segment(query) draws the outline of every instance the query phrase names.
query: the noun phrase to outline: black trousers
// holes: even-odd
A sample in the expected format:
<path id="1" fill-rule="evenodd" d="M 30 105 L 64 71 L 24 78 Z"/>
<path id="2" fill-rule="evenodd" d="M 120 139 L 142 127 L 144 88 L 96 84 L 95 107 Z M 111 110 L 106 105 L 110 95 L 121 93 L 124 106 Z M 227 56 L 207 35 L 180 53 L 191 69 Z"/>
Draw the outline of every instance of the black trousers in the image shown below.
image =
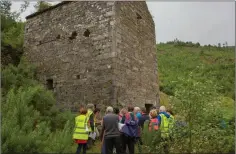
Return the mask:
<path id="1" fill-rule="evenodd" d="M 78 144 L 78 148 L 77 149 L 76 154 L 80 154 L 80 153 L 83 147 L 83 154 L 86 154 L 86 148 L 87 144 L 86 143 L 84 144 Z"/>
<path id="2" fill-rule="evenodd" d="M 113 149 L 114 147 L 116 148 L 116 152 L 117 154 L 121 154 L 121 149 L 120 147 L 121 143 L 120 136 L 116 136 L 118 137 L 109 137 L 104 139 L 105 141 L 105 148 L 106 154 L 111 154 L 113 153 Z"/>
<path id="3" fill-rule="evenodd" d="M 161 142 L 163 143 L 163 149 L 165 154 L 169 154 L 169 148 L 168 141 L 171 139 L 167 138 L 161 138 Z"/>
<path id="4" fill-rule="evenodd" d="M 126 148 L 128 145 L 129 154 L 134 154 L 134 149 L 135 145 L 134 147 L 135 143 L 135 138 L 130 137 L 124 134 L 123 133 L 121 139 L 122 137 L 122 154 L 125 154 L 126 152 Z"/>
<path id="5" fill-rule="evenodd" d="M 90 149 L 92 147 L 93 143 L 93 139 L 89 137 L 87 141 L 87 149 Z"/>

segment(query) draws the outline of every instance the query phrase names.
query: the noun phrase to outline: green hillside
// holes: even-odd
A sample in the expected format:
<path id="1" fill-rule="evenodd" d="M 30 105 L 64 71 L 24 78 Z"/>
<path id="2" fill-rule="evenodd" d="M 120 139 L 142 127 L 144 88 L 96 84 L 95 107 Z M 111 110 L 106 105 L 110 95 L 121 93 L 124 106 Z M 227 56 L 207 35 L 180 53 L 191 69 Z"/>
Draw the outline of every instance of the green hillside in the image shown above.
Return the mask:
<path id="1" fill-rule="evenodd" d="M 225 112 L 227 112 L 225 116 L 229 118 L 229 115 L 232 119 L 234 116 L 234 107 L 235 93 L 234 89 L 235 71 L 235 55 L 234 48 L 219 47 L 213 46 L 201 46 L 194 44 L 190 45 L 186 42 L 175 43 L 174 42 L 162 43 L 157 45 L 157 53 L 158 65 L 159 77 L 161 96 L 161 104 L 168 106 L 170 102 L 169 97 L 175 98 L 175 93 L 182 88 L 187 91 L 191 91 L 192 86 L 188 88 L 187 81 L 190 78 L 195 80 L 195 81 L 204 85 L 204 89 L 199 89 L 199 94 L 202 90 L 202 92 L 214 92 L 214 95 L 207 95 L 203 97 L 212 101 L 216 99 L 221 103 L 217 104 L 220 105 Z M 190 99 L 189 99 L 189 101 L 195 101 Z"/>
<path id="2" fill-rule="evenodd" d="M 160 89 L 164 92 L 169 95 L 173 95 L 175 88 L 175 84 L 180 83 L 179 78 L 186 78 L 191 71 L 195 77 L 196 76 L 199 81 L 203 82 L 211 80 L 217 87 L 217 91 L 220 95 L 234 99 L 235 99 L 234 87 L 235 69 L 235 57 L 234 48 L 221 48 L 210 46 L 212 47 L 187 47 L 186 45 L 162 44 L 157 44 L 157 53 L 158 65 L 160 84 Z"/>
<path id="3" fill-rule="evenodd" d="M 181 152 L 215 153 L 220 152 L 233 152 L 234 150 L 234 102 L 235 98 L 234 85 L 235 73 L 234 48 L 230 47 L 203 46 L 203 47 L 198 44 L 180 41 L 176 42 L 172 41 L 164 44 L 162 43 L 157 45 L 157 50 L 158 68 L 160 87 L 160 99 L 161 105 L 164 105 L 173 110 L 177 121 L 186 121 L 187 127 L 176 130 L 173 141 L 170 144 L 172 151 L 176 153 Z M 181 134 L 187 134 L 184 138 Z"/>

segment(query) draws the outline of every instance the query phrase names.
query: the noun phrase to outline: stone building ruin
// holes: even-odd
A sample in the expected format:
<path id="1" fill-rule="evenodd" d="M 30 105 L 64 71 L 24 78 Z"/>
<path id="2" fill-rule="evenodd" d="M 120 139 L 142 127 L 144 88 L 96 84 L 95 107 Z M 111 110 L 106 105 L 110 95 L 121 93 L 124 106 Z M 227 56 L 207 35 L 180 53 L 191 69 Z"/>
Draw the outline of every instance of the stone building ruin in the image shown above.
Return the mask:
<path id="1" fill-rule="evenodd" d="M 29 61 L 37 66 L 37 79 L 54 92 L 59 107 L 75 110 L 79 104 L 90 103 L 100 106 L 105 106 L 109 105 L 116 106 L 124 106 L 131 104 L 142 107 L 147 107 L 159 105 L 159 93 L 156 50 L 155 31 L 154 22 L 145 1 L 118 1 L 114 2 L 110 1 L 77 1 L 71 2 L 67 1 L 58 4 L 40 12 L 37 12 L 26 17 L 25 37 L 24 48 L 26 57 Z"/>

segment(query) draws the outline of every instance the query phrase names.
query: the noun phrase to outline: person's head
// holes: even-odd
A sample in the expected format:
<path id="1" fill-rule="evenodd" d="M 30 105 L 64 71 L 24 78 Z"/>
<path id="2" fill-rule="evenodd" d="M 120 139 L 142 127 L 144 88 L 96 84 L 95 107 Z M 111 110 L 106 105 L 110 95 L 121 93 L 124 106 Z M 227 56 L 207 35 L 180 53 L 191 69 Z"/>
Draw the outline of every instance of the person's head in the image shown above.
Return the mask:
<path id="1" fill-rule="evenodd" d="M 150 112 L 150 118 L 156 118 L 157 116 L 157 111 L 154 109 L 153 108 Z"/>
<path id="2" fill-rule="evenodd" d="M 110 106 L 108 106 L 106 110 L 107 115 L 109 113 L 113 113 L 113 108 Z"/>
<path id="3" fill-rule="evenodd" d="M 172 110 L 170 109 L 168 109 L 166 110 L 167 114 L 174 116 L 172 115 L 174 115 Z"/>
<path id="4" fill-rule="evenodd" d="M 141 111 L 139 107 L 134 107 L 134 112 L 135 114 Z"/>
<path id="5" fill-rule="evenodd" d="M 94 113 L 94 115 L 98 115 L 100 113 L 100 109 L 99 108 L 95 108 Z"/>
<path id="6" fill-rule="evenodd" d="M 87 109 L 85 107 L 81 107 L 79 111 L 80 114 L 82 115 L 86 115 L 87 113 Z"/>
<path id="7" fill-rule="evenodd" d="M 126 108 L 122 108 L 120 111 L 120 112 L 121 115 L 125 115 L 127 113 L 127 109 Z"/>
<path id="8" fill-rule="evenodd" d="M 88 105 L 87 103 L 87 109 L 92 109 L 90 110 L 94 111 L 94 107 L 95 109 L 94 104 L 89 103 Z"/>
<path id="9" fill-rule="evenodd" d="M 157 107 L 156 106 L 152 106 L 151 109 L 152 110 L 153 109 L 157 109 Z"/>
<path id="10" fill-rule="evenodd" d="M 115 107 L 114 110 L 114 112 L 115 114 L 119 114 L 119 108 Z"/>
<path id="11" fill-rule="evenodd" d="M 142 113 L 146 113 L 147 112 L 145 107 L 142 107 L 141 110 Z"/>
<path id="12" fill-rule="evenodd" d="M 159 110 L 161 112 L 166 112 L 166 110 L 165 106 L 161 106 Z"/>
<path id="13" fill-rule="evenodd" d="M 128 108 L 128 112 L 133 112 L 134 111 L 134 107 L 131 105 L 129 105 Z"/>

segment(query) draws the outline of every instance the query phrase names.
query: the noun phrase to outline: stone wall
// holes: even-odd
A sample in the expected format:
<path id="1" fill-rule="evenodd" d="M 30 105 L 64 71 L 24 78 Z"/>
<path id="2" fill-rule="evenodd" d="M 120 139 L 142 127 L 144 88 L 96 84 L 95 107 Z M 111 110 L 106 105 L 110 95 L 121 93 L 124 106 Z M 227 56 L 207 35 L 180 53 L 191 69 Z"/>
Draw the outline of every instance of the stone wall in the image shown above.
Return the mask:
<path id="1" fill-rule="evenodd" d="M 74 110 L 74 106 L 83 103 L 91 103 L 108 104 L 110 101 L 112 93 L 112 61 L 113 53 L 111 52 L 112 44 L 112 26 L 114 22 L 114 17 L 112 14 L 113 2 L 70 2 L 27 19 L 25 34 L 25 55 L 30 61 L 38 66 L 37 75 L 40 81 L 45 84 L 51 84 L 53 79 L 53 89 L 55 93 L 57 101 L 62 108 L 68 108 Z"/>
<path id="2" fill-rule="evenodd" d="M 147 104 L 159 105 L 159 92 L 157 72 L 156 42 L 155 39 L 155 28 L 154 23 L 152 17 L 149 12 L 147 6 L 145 2 L 135 2 L 129 1 L 127 2 L 116 2 L 116 25 L 115 29 L 116 33 L 116 48 L 117 58 L 115 62 L 116 67 L 114 73 L 115 77 L 116 93 L 117 102 L 121 103 L 123 105 L 131 103 L 138 106 L 143 106 Z"/>
<path id="3" fill-rule="evenodd" d="M 62 108 L 66 108 L 75 111 L 80 104 L 89 103 L 97 104 L 102 107 L 109 105 L 115 106 L 120 105 L 124 106 L 130 103 L 139 106 L 144 106 L 144 104 L 153 104 L 158 103 L 158 92 L 157 65 L 156 56 L 154 23 L 145 2 L 121 2 L 82 1 L 78 2 L 65 2 L 43 12 L 30 15 L 27 19 L 25 30 L 25 55 L 29 61 L 37 65 L 37 76 L 40 81 L 54 91 L 58 105 Z"/>

